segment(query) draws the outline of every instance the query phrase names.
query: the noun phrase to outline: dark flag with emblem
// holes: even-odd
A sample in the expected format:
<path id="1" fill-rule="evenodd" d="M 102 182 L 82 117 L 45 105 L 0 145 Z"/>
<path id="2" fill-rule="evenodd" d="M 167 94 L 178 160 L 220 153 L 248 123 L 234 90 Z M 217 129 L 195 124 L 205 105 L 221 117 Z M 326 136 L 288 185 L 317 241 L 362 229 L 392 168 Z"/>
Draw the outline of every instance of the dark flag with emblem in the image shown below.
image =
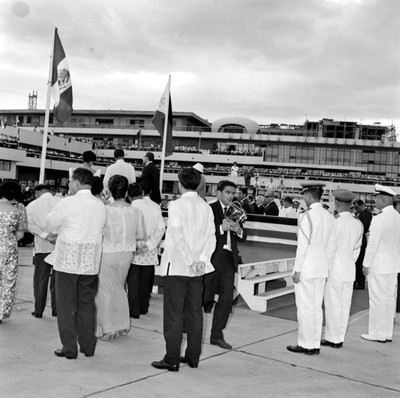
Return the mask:
<path id="1" fill-rule="evenodd" d="M 72 105 L 73 101 L 71 77 L 64 50 L 58 35 L 57 28 L 55 30 L 52 72 L 51 87 L 52 95 L 55 101 L 54 108 L 54 115 L 59 122 L 62 123 L 71 115 L 73 110 Z"/>

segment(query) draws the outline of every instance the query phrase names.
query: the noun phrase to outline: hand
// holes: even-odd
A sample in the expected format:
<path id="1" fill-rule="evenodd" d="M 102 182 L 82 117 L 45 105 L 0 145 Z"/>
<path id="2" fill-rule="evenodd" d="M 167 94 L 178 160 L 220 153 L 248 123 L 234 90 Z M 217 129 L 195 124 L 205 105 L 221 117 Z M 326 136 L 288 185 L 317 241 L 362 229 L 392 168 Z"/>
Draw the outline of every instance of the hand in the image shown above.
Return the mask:
<path id="1" fill-rule="evenodd" d="M 369 268 L 363 266 L 362 271 L 365 276 L 367 276 L 369 273 Z"/>
<path id="2" fill-rule="evenodd" d="M 198 275 L 203 275 L 205 270 L 205 262 L 201 261 L 197 262 L 194 262 L 192 268 L 194 272 Z"/>
<path id="3" fill-rule="evenodd" d="M 294 272 L 293 276 L 292 277 L 294 283 L 296 284 L 300 282 L 300 272 Z"/>
<path id="4" fill-rule="evenodd" d="M 224 219 L 222 222 L 222 230 L 225 231 L 229 231 L 230 229 L 230 225 L 231 221 L 228 219 Z"/>
<path id="5" fill-rule="evenodd" d="M 49 233 L 47 237 L 46 236 L 46 240 L 47 240 L 51 243 L 55 243 L 57 239 L 57 234 Z"/>
<path id="6" fill-rule="evenodd" d="M 139 242 L 138 241 L 136 250 L 135 254 L 143 254 L 147 252 L 148 252 L 148 248 L 146 244 L 143 242 Z"/>
<path id="7" fill-rule="evenodd" d="M 235 222 L 231 221 L 231 223 L 230 230 L 236 233 L 240 233 L 238 232 L 241 231 L 241 227 L 239 222 Z"/>

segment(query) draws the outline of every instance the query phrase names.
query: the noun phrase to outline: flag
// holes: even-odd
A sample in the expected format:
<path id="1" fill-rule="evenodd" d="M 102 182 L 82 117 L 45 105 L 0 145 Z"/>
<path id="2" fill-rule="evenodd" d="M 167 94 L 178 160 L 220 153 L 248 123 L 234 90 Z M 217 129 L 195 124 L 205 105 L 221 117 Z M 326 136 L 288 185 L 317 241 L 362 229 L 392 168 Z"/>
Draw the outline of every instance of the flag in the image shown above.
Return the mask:
<path id="1" fill-rule="evenodd" d="M 173 154 L 172 137 L 172 108 L 171 97 L 168 83 L 159 103 L 159 106 L 155 113 L 154 117 L 152 118 L 152 122 L 162 138 L 163 138 L 165 121 L 167 113 L 167 106 L 168 108 L 167 127 L 167 131 L 166 144 L 164 149 L 165 156 L 169 156 Z M 167 100 L 169 101 L 167 104 Z"/>
<path id="2" fill-rule="evenodd" d="M 57 32 L 57 28 L 55 29 L 54 48 L 53 55 L 52 76 L 51 83 L 52 95 L 55 101 L 53 113 L 57 120 L 62 123 L 71 115 L 73 110 L 72 105 L 73 100 L 72 93 L 72 86 L 70 73 L 63 48 Z"/>

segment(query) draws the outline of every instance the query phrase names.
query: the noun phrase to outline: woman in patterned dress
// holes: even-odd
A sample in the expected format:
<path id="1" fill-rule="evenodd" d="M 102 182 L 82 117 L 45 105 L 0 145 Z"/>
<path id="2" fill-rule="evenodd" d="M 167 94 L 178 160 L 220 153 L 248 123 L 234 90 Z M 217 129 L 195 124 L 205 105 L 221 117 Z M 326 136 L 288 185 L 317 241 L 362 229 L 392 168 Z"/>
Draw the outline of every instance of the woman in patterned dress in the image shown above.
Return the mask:
<path id="1" fill-rule="evenodd" d="M 0 322 L 4 319 L 9 318 L 11 312 L 14 299 L 16 282 L 18 271 L 18 240 L 22 239 L 27 228 L 27 219 L 25 209 L 23 205 L 17 202 L 21 193 L 18 183 L 11 181 L 6 181 L 0 184 Z"/>
<path id="2" fill-rule="evenodd" d="M 107 222 L 104 232 L 102 258 L 100 266 L 98 292 L 95 300 L 97 308 L 97 327 L 96 336 L 103 340 L 113 340 L 117 334 L 124 335 L 130 331 L 130 321 L 127 295 L 125 289 L 125 283 L 133 254 L 136 250 L 136 241 L 144 238 L 142 215 L 140 211 L 129 204 L 125 201 L 128 185 L 127 177 L 116 175 L 109 180 L 108 188 L 112 195 L 114 201 L 106 206 L 107 214 Z"/>

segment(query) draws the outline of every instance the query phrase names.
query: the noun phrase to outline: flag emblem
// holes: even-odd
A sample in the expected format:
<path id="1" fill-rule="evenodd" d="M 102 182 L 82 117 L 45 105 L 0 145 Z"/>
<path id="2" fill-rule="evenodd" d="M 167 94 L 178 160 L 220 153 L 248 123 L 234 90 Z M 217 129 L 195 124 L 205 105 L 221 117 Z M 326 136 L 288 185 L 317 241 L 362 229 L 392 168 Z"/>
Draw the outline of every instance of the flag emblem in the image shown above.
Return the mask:
<path id="1" fill-rule="evenodd" d="M 62 123 L 71 115 L 73 110 L 72 105 L 73 101 L 72 92 L 72 85 L 70 73 L 64 50 L 62 45 L 56 27 L 55 32 L 53 57 L 52 74 L 52 79 L 51 83 L 52 95 L 55 101 L 53 113 L 57 120 Z"/>

